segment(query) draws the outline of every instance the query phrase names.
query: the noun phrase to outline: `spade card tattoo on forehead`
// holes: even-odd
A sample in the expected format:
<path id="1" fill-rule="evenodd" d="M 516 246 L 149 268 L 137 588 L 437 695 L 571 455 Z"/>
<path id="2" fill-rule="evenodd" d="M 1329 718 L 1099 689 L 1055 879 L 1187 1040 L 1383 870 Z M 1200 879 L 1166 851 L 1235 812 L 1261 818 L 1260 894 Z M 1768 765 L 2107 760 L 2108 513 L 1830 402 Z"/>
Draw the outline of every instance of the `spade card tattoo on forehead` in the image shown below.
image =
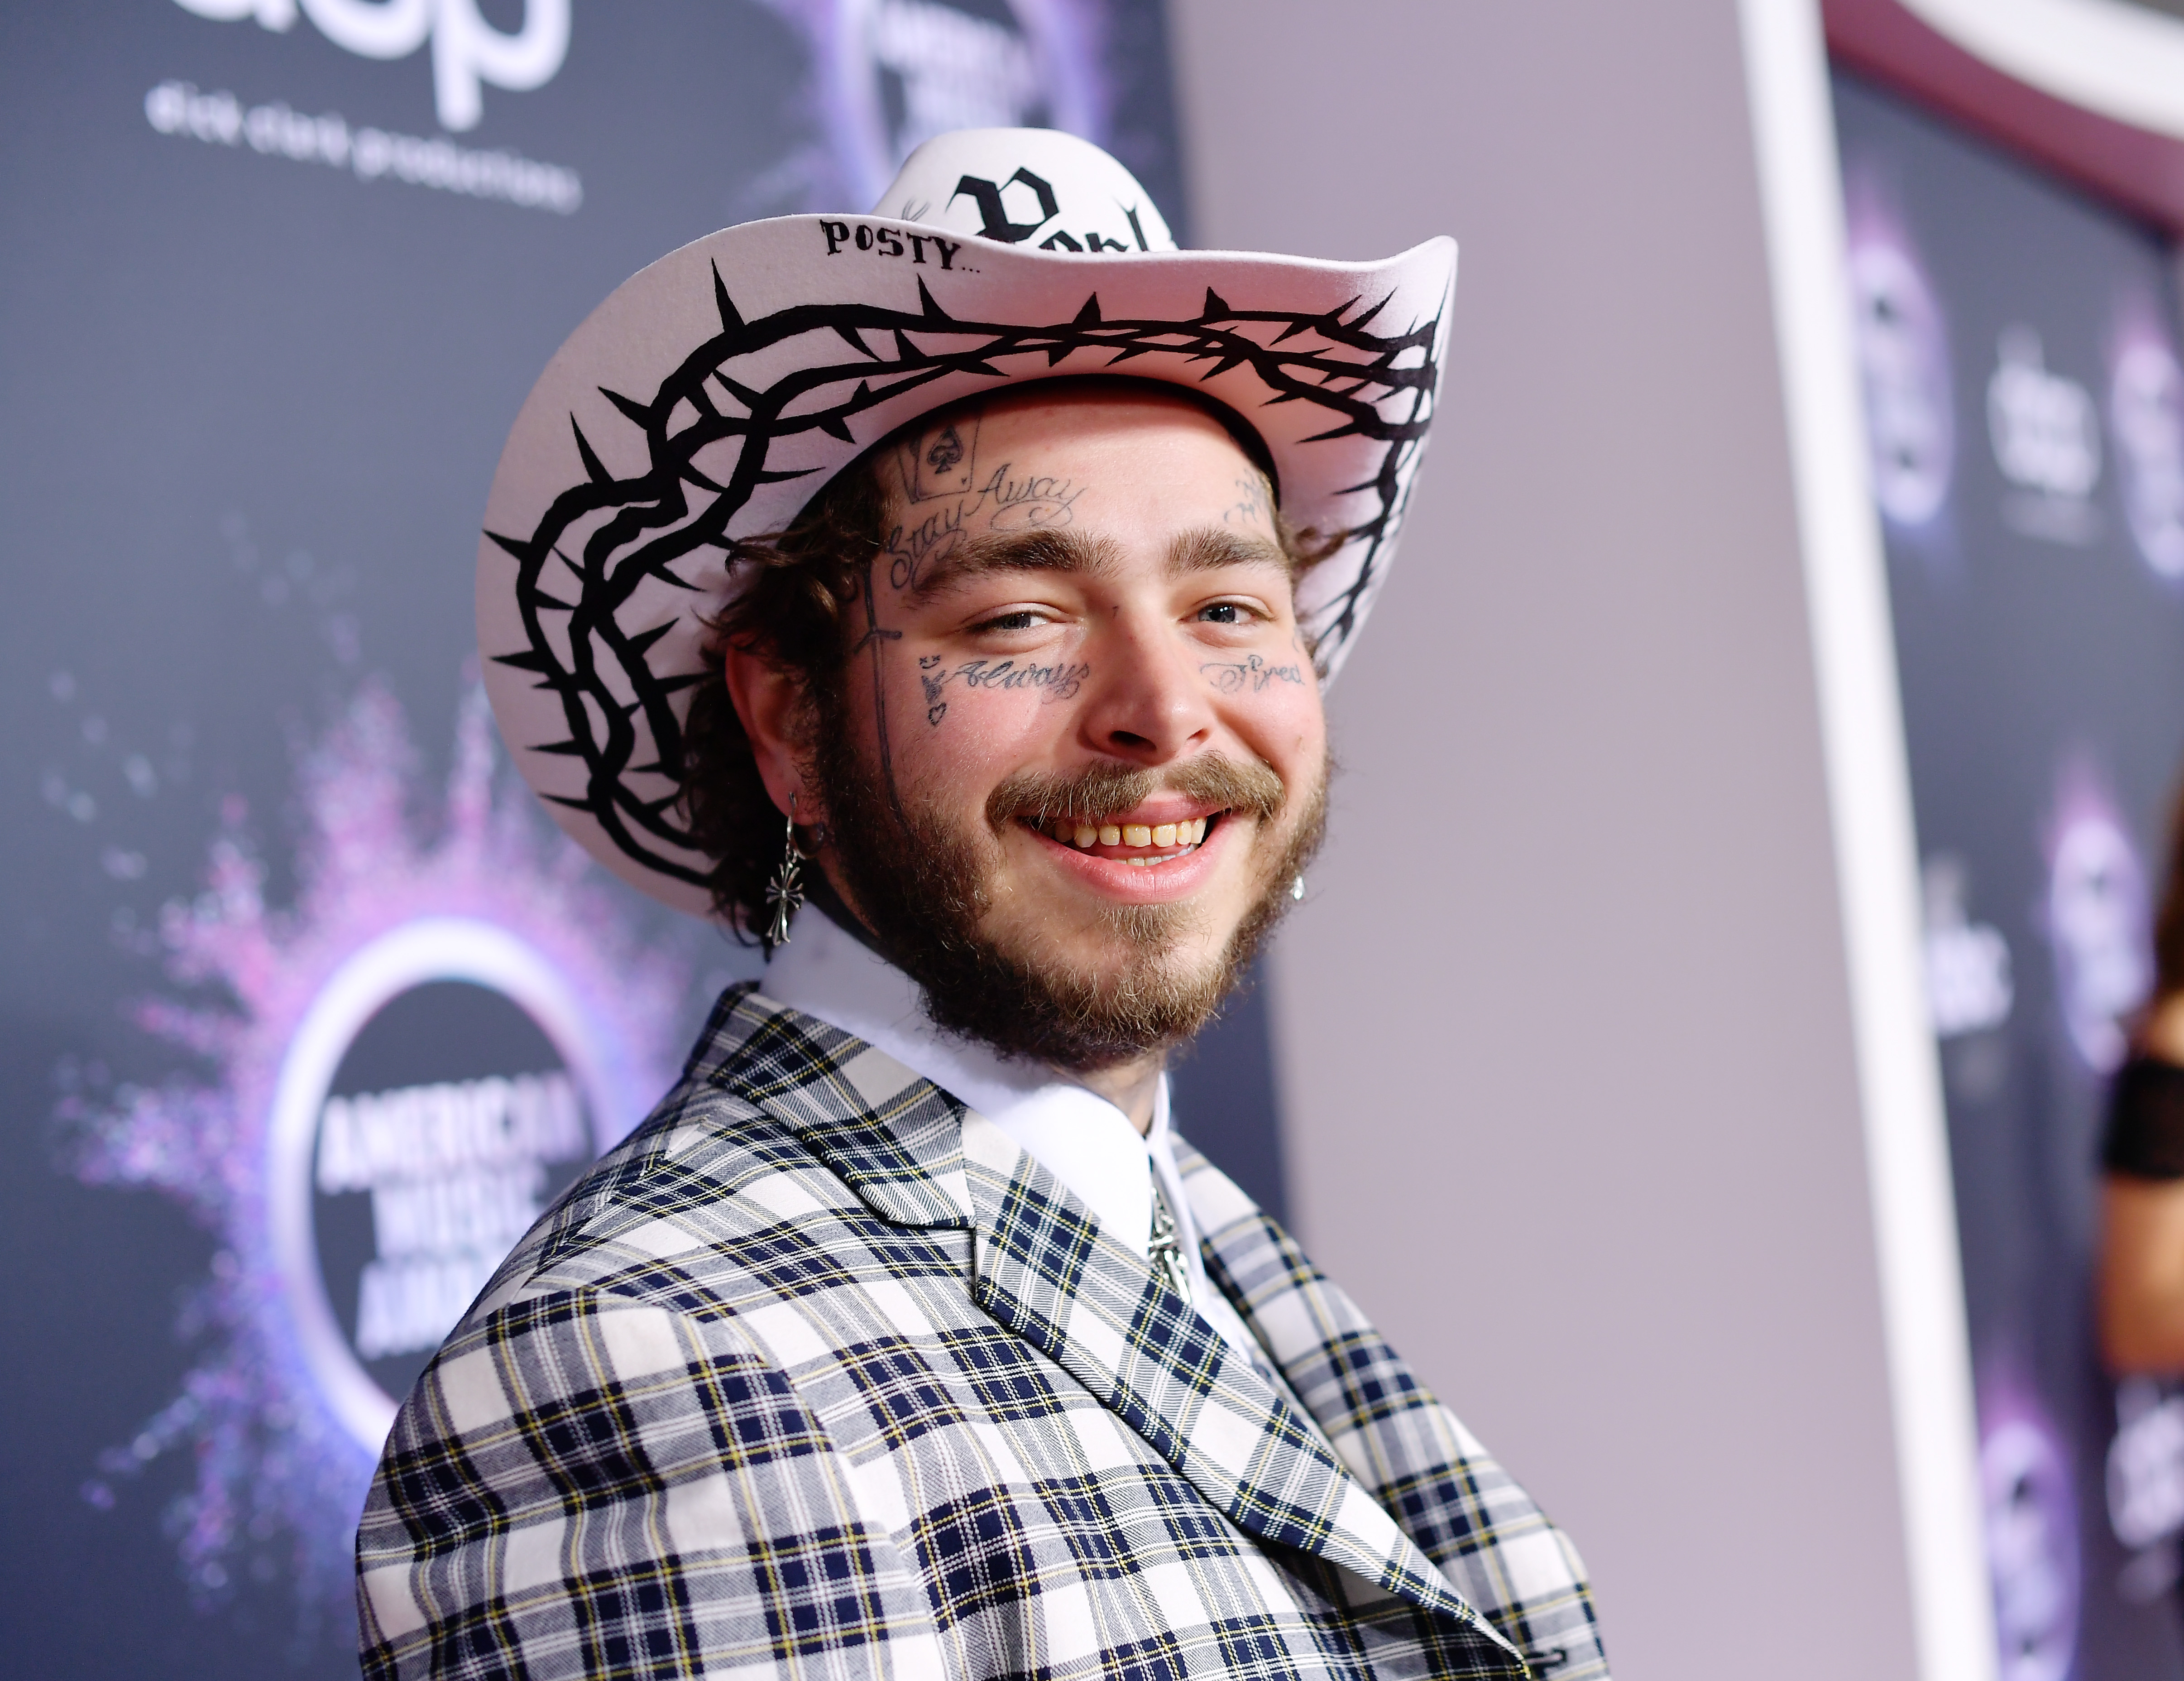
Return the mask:
<path id="1" fill-rule="evenodd" d="M 906 500 L 914 503 L 970 492 L 976 475 L 979 418 L 973 413 L 956 420 L 947 421 L 906 438 L 898 448 L 901 480 Z"/>

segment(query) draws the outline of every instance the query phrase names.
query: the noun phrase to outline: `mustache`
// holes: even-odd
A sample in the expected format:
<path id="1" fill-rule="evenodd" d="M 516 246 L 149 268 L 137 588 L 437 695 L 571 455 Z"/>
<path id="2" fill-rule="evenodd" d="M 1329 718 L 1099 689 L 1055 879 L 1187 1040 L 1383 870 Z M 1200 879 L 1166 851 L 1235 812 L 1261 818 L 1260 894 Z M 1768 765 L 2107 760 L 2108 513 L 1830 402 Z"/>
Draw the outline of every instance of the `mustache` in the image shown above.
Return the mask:
<path id="1" fill-rule="evenodd" d="M 1019 772 L 1005 779 L 989 796 L 985 813 L 996 833 L 1017 818 L 1028 818 L 1043 825 L 1062 818 L 1091 822 L 1132 808 L 1159 792 L 1173 793 L 1219 808 L 1269 819 L 1279 813 L 1286 801 L 1287 787 L 1279 774 L 1262 762 L 1237 760 L 1211 751 L 1155 771 L 1111 762 L 1096 762 L 1074 773 Z"/>

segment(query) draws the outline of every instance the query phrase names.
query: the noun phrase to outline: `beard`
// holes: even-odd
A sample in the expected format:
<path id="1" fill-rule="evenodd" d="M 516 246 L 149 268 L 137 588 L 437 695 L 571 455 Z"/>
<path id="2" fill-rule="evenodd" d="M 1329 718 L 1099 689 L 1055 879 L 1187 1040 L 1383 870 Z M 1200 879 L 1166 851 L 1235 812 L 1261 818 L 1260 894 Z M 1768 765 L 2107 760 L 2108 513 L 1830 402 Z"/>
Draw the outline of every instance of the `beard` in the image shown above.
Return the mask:
<path id="1" fill-rule="evenodd" d="M 1323 839 L 1327 770 L 1323 762 L 1309 787 L 1290 790 L 1268 766 L 1208 753 L 1156 772 L 1101 762 L 1073 773 L 1018 773 L 994 790 L 980 822 L 956 822 L 933 805 L 892 799 L 878 769 L 863 760 L 842 717 L 822 717 L 809 776 L 822 793 L 828 818 L 828 863 L 879 949 L 922 987 L 928 1015 L 943 1032 L 985 1042 L 1004 1054 L 1082 1075 L 1117 1066 L 1192 1039 L 1236 989 L 1292 897 L 1291 885 Z M 1022 819 L 1096 818 L 1134 807 L 1160 790 L 1178 793 L 1234 816 L 1258 818 L 1247 867 L 1256 877 L 1254 898 L 1214 955 L 1194 960 L 1183 947 L 1206 933 L 1206 912 L 1190 902 L 1106 906 L 1095 914 L 1126 958 L 1084 971 L 1036 940 L 1004 941 L 983 932 L 1005 857 L 1001 837 Z M 1285 835 L 1279 819 L 1295 807 Z"/>

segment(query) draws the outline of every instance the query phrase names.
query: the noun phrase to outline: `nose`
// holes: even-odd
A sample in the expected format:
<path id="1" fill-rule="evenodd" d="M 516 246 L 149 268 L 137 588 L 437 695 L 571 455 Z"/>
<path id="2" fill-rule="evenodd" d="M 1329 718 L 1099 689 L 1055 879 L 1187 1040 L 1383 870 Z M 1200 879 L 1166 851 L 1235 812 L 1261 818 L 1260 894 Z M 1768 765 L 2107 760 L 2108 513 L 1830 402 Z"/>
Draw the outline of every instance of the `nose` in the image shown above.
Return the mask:
<path id="1" fill-rule="evenodd" d="M 1147 766 L 1167 762 L 1203 748 L 1217 725 L 1210 690 L 1188 648 L 1164 623 L 1122 609 L 1094 643 L 1087 701 L 1079 721 L 1087 747 L 1098 753 Z"/>

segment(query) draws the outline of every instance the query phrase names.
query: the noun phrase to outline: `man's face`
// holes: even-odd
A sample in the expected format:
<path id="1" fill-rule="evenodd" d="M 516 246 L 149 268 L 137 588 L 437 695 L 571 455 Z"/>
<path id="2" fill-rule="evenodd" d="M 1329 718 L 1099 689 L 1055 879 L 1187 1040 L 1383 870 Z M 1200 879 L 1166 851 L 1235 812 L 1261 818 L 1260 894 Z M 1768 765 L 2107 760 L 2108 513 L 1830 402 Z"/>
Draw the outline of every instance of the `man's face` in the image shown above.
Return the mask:
<path id="1" fill-rule="evenodd" d="M 1113 1062 L 1195 1030 L 1223 992 L 1318 837 L 1327 760 L 1323 706 L 1262 477 L 1223 427 L 1193 405 L 1151 389 L 1025 389 L 926 425 L 881 462 L 889 539 L 850 617 L 854 652 L 818 778 L 838 838 L 838 884 L 928 990 L 942 1022 L 1067 1065 Z M 998 1020 L 1028 991 L 1030 1025 Z"/>

